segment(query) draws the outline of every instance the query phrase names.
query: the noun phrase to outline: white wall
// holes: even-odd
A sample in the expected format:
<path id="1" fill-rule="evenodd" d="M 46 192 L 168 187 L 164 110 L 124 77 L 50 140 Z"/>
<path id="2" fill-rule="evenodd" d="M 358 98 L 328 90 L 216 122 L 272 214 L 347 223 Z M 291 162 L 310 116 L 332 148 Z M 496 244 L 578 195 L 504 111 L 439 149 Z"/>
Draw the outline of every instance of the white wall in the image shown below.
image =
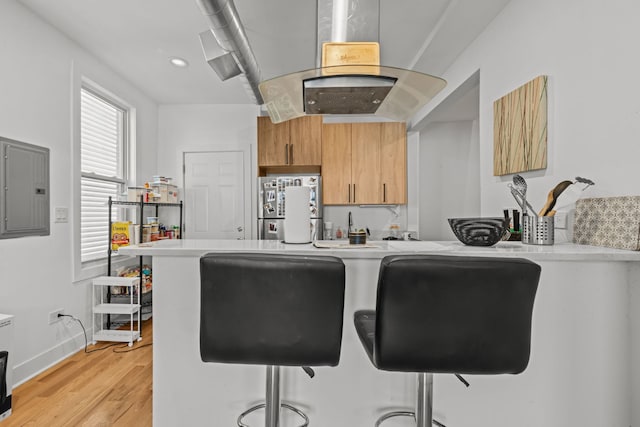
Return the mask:
<path id="1" fill-rule="evenodd" d="M 78 202 L 73 198 L 74 178 L 73 171 L 72 88 L 76 86 L 81 74 L 108 89 L 135 107 L 137 114 L 137 141 L 139 152 L 149 151 L 155 143 L 157 131 L 157 107 L 155 103 L 75 44 L 13 0 L 2 0 L 0 5 L 0 55 L 3 59 L 0 74 L 0 135 L 50 148 L 50 187 L 51 217 L 53 222 L 55 207 L 69 207 L 69 223 L 51 223 L 50 236 L 0 240 L 0 312 L 15 315 L 15 351 L 10 362 L 14 367 L 14 382 L 20 383 L 47 366 L 83 346 L 82 329 L 74 322 L 63 322 L 48 326 L 48 312 L 63 307 L 65 312 L 79 317 L 91 334 L 90 301 L 90 287 L 85 283 L 74 283 L 72 255 L 73 223 Z M 137 154 L 137 172 L 143 175 L 155 172 L 155 158 Z"/>
<path id="2" fill-rule="evenodd" d="M 477 121 L 456 121 L 454 122 L 437 122 L 429 124 L 420 134 L 419 155 L 419 202 L 418 206 L 419 216 L 419 237 L 423 240 L 455 240 L 446 218 L 457 217 L 479 217 L 480 195 L 479 145 L 477 129 L 478 125 Z M 501 210 L 490 214 L 501 216 Z"/>
<path id="3" fill-rule="evenodd" d="M 183 189 L 183 152 L 210 151 L 237 149 L 247 153 L 245 178 L 252 188 L 246 196 L 247 204 L 252 207 L 246 213 L 251 216 L 246 225 L 250 238 L 256 238 L 256 196 L 257 156 L 256 146 L 257 136 L 257 117 L 260 113 L 259 106 L 246 104 L 242 105 L 160 105 L 159 110 L 159 122 L 157 156 L 158 174 L 173 177 L 179 188 Z"/>
<path id="4" fill-rule="evenodd" d="M 640 14 L 640 2 L 625 0 L 597 1 L 512 0 L 501 13 L 443 75 L 449 86 L 420 113 L 424 117 L 471 75 L 480 70 L 479 160 L 481 191 L 481 214 L 490 215 L 513 203 L 506 185 L 512 176 L 494 177 L 492 165 L 493 137 L 493 101 L 540 74 L 549 75 L 548 156 L 548 169 L 522 174 L 529 182 L 529 199 L 535 207 L 543 205 L 547 192 L 558 182 L 584 175 L 597 183 L 589 192 L 589 196 L 636 195 L 640 193 L 638 185 L 640 173 L 636 160 L 640 157 L 640 102 L 637 95 L 640 91 L 640 56 L 634 54 L 640 34 L 637 18 Z"/>

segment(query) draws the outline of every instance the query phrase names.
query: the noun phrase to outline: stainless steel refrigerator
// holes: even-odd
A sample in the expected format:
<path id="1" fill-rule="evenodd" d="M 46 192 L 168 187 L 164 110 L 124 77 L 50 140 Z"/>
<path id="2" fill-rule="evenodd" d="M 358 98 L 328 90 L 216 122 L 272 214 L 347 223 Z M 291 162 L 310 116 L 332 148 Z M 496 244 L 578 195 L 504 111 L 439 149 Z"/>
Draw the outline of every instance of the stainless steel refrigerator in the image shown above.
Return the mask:
<path id="1" fill-rule="evenodd" d="M 304 186 L 310 188 L 309 210 L 311 219 L 310 240 L 321 240 L 323 235 L 323 210 L 321 200 L 321 177 L 317 175 L 290 175 L 285 176 L 271 176 L 258 178 L 258 240 L 284 240 L 284 221 L 286 205 L 285 200 L 285 188 L 289 186 Z"/>

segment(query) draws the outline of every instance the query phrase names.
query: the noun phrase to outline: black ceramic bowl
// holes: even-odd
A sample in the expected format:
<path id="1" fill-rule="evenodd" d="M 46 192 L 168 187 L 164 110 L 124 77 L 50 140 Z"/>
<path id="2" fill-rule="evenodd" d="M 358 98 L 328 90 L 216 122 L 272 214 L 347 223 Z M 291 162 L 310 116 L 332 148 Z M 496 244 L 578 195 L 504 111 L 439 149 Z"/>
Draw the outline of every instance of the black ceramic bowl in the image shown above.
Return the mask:
<path id="1" fill-rule="evenodd" d="M 451 228 L 457 238 L 466 245 L 475 246 L 492 246 L 501 240 L 508 228 L 508 221 L 503 217 L 487 217 L 483 218 L 449 218 L 448 221 Z"/>

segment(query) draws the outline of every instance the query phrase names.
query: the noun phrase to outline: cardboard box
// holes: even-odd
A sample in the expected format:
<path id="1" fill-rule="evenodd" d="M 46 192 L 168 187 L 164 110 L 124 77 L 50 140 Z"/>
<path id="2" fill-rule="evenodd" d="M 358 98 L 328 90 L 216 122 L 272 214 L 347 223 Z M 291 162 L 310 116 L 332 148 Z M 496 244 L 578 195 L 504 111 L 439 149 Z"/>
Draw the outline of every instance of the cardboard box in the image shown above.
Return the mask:
<path id="1" fill-rule="evenodd" d="M 130 222 L 113 222 L 111 228 L 111 240 L 112 250 L 117 251 L 119 247 L 128 246 L 131 240 L 130 231 Z"/>
<path id="2" fill-rule="evenodd" d="M 12 411 L 12 395 L 13 361 L 14 355 L 12 347 L 13 339 L 13 316 L 10 315 L 0 314 L 0 421 L 10 416 Z"/>

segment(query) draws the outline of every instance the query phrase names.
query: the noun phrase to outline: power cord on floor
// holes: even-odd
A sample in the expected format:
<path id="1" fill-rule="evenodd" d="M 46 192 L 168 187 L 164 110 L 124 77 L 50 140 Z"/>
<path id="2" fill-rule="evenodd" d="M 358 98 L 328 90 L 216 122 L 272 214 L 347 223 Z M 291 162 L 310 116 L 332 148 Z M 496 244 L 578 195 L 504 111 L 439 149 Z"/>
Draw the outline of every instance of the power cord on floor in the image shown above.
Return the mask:
<path id="1" fill-rule="evenodd" d="M 88 353 L 87 354 L 100 351 L 120 345 L 122 343 L 113 343 L 100 348 L 96 348 L 88 351 L 88 342 L 86 330 L 81 320 L 71 315 L 66 314 L 58 313 L 58 317 L 68 317 L 75 321 L 79 323 L 82 329 L 85 342 L 84 353 Z M 118 351 L 118 349 L 122 349 L 128 347 L 127 344 L 117 347 L 112 350 L 115 353 L 125 353 L 140 349 L 151 345 L 154 343 L 148 343 L 143 345 L 123 351 Z"/>
<path id="2" fill-rule="evenodd" d="M 118 349 L 123 349 L 129 346 L 127 345 L 125 345 L 121 347 L 117 347 L 113 349 L 113 352 L 116 353 L 126 353 L 140 349 L 145 347 L 152 346 L 153 343 L 149 343 L 125 350 L 118 351 L 120 350 Z"/>

